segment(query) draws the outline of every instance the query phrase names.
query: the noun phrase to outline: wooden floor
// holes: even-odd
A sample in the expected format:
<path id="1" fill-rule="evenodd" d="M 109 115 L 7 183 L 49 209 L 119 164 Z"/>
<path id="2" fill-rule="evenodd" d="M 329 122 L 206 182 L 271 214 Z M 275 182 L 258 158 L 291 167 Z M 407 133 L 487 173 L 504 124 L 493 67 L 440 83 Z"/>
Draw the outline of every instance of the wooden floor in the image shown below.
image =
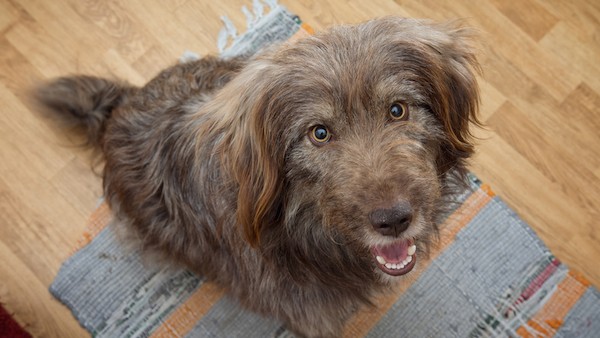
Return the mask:
<path id="1" fill-rule="evenodd" d="M 251 0 L 219 1 L 179 0 L 164 1 L 26 0 L 0 0 L 0 301 L 34 336 L 77 337 L 86 335 L 65 307 L 53 300 L 47 289 L 65 257 L 82 232 L 87 217 L 95 207 L 101 194 L 100 179 L 90 171 L 89 153 L 72 146 L 73 139 L 40 117 L 28 101 L 26 90 L 40 80 L 71 73 L 117 76 L 139 85 L 174 61 L 187 49 L 205 54 L 216 52 L 216 37 L 221 27 L 220 16 L 227 14 L 242 32 L 245 28 L 245 19 L 240 9 L 243 4 L 251 7 Z M 286 1 L 280 1 L 317 30 L 336 23 L 355 22 L 387 14 L 438 19 L 464 18 L 481 31 L 482 95 L 482 115 L 490 130 L 476 132 L 482 139 L 472 166 L 473 171 L 486 182 L 526 220 L 559 258 L 600 286 L 600 90 L 600 1 L 529 0 L 515 1 L 491 0 L 474 1 L 466 0 L 380 0 Z"/>

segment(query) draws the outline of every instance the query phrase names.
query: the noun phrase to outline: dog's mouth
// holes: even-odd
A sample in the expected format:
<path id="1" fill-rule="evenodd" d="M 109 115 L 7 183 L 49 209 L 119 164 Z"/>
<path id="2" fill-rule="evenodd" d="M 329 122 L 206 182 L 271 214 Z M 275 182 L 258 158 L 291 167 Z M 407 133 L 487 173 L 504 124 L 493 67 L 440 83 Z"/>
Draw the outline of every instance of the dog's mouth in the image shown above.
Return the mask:
<path id="1" fill-rule="evenodd" d="M 390 244 L 378 246 L 373 246 L 371 250 L 378 268 L 385 273 L 392 276 L 400 276 L 409 273 L 414 268 L 416 261 L 416 246 L 412 240 L 400 240 Z"/>

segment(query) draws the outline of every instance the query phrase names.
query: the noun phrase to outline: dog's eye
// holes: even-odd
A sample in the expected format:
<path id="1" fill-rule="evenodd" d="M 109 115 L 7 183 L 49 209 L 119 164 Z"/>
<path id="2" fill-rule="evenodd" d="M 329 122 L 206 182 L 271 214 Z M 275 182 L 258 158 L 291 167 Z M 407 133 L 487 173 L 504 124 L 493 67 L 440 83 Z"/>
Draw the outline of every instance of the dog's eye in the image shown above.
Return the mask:
<path id="1" fill-rule="evenodd" d="M 404 103 L 400 102 L 396 102 L 390 106 L 389 114 L 393 120 L 407 120 L 408 118 L 409 113 L 408 106 Z"/>
<path id="2" fill-rule="evenodd" d="M 315 125 L 311 130 L 309 135 L 312 142 L 317 145 L 322 145 L 328 142 L 331 138 L 331 134 L 327 128 L 328 127 L 326 127 L 322 125 Z"/>

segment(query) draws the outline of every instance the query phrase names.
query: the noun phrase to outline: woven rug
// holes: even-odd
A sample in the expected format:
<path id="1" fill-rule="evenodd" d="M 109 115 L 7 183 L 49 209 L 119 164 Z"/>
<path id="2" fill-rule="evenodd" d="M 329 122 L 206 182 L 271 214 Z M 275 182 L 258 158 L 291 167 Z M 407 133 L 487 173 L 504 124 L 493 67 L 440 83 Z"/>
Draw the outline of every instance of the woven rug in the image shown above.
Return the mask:
<path id="1" fill-rule="evenodd" d="M 421 262 L 413 282 L 403 283 L 396 293 L 379 300 L 377 308 L 358 313 L 348 324 L 344 336 L 349 337 L 494 337 L 514 336 L 533 337 L 598 337 L 600 330 L 600 294 L 586 279 L 557 260 L 530 228 L 484 184 L 470 176 L 471 189 L 456 198 L 460 205 L 443 224 L 439 247 L 428 262 Z M 279 322 L 244 310 L 217 287 L 188 271 L 154 267 L 143 263 L 139 253 L 126 251 L 120 247 L 110 226 L 113 221 L 107 204 L 101 204 L 91 217 L 88 229 L 69 258 L 64 263 L 50 288 L 53 295 L 71 309 L 75 317 L 95 337 L 293 337 Z M 225 28 L 218 39 L 223 55 L 251 54 L 274 42 L 297 38 L 310 34 L 310 28 L 273 1 L 268 2 L 269 12 L 265 15 L 261 2 L 255 0 L 253 13 L 245 9 L 249 24 L 247 33 L 238 36 L 230 22 L 224 17 Z"/>

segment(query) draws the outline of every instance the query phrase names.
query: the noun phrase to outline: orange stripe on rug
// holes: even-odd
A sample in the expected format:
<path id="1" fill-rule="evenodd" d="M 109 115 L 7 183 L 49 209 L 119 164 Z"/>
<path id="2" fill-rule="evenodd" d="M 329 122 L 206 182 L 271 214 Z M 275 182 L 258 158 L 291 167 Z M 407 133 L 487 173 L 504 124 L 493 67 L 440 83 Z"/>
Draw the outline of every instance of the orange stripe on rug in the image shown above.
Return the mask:
<path id="1" fill-rule="evenodd" d="M 293 43 L 299 40 L 309 37 L 314 34 L 314 30 L 308 25 L 304 23 L 302 23 L 300 29 L 293 34 L 287 41 L 289 43 Z"/>
<path id="2" fill-rule="evenodd" d="M 177 308 L 151 335 L 152 338 L 168 338 L 183 337 L 189 333 L 203 316 L 223 297 L 224 293 L 223 289 L 212 283 L 206 282 L 201 285 L 199 289 L 190 296 L 187 301 L 177 307 Z"/>
<path id="3" fill-rule="evenodd" d="M 84 232 L 71 250 L 68 256 L 71 256 L 78 251 L 90 243 L 110 222 L 112 218 L 112 214 L 110 208 L 106 202 L 102 202 L 98 208 L 96 208 L 89 218 Z"/>
<path id="4" fill-rule="evenodd" d="M 568 275 L 559 284 L 556 291 L 551 296 L 551 297 L 543 306 L 532 318 L 528 320 L 527 325 L 519 327 L 516 332 L 522 337 L 550 337 L 554 336 L 563 323 L 568 313 L 584 294 L 590 285 L 589 281 L 579 274 L 575 272 L 569 271 Z"/>
<path id="5" fill-rule="evenodd" d="M 305 23 L 303 23 L 302 22 L 301 27 L 306 33 L 310 35 L 314 35 L 315 32 L 313 28 L 309 25 Z"/>
<path id="6" fill-rule="evenodd" d="M 457 233 L 469 223 L 486 204 L 490 202 L 492 198 L 486 191 L 480 190 L 476 190 L 444 223 L 441 227 L 439 245 L 432 252 L 430 256 L 426 261 L 419 265 L 418 269 L 407 275 L 403 281 L 395 289 L 393 295 L 382 295 L 374 302 L 377 308 L 368 308 L 356 314 L 349 322 L 345 329 L 343 336 L 348 338 L 361 337 L 365 336 L 381 319 L 398 300 L 403 293 L 412 285 L 427 268 L 433 260 L 453 242 Z"/>

